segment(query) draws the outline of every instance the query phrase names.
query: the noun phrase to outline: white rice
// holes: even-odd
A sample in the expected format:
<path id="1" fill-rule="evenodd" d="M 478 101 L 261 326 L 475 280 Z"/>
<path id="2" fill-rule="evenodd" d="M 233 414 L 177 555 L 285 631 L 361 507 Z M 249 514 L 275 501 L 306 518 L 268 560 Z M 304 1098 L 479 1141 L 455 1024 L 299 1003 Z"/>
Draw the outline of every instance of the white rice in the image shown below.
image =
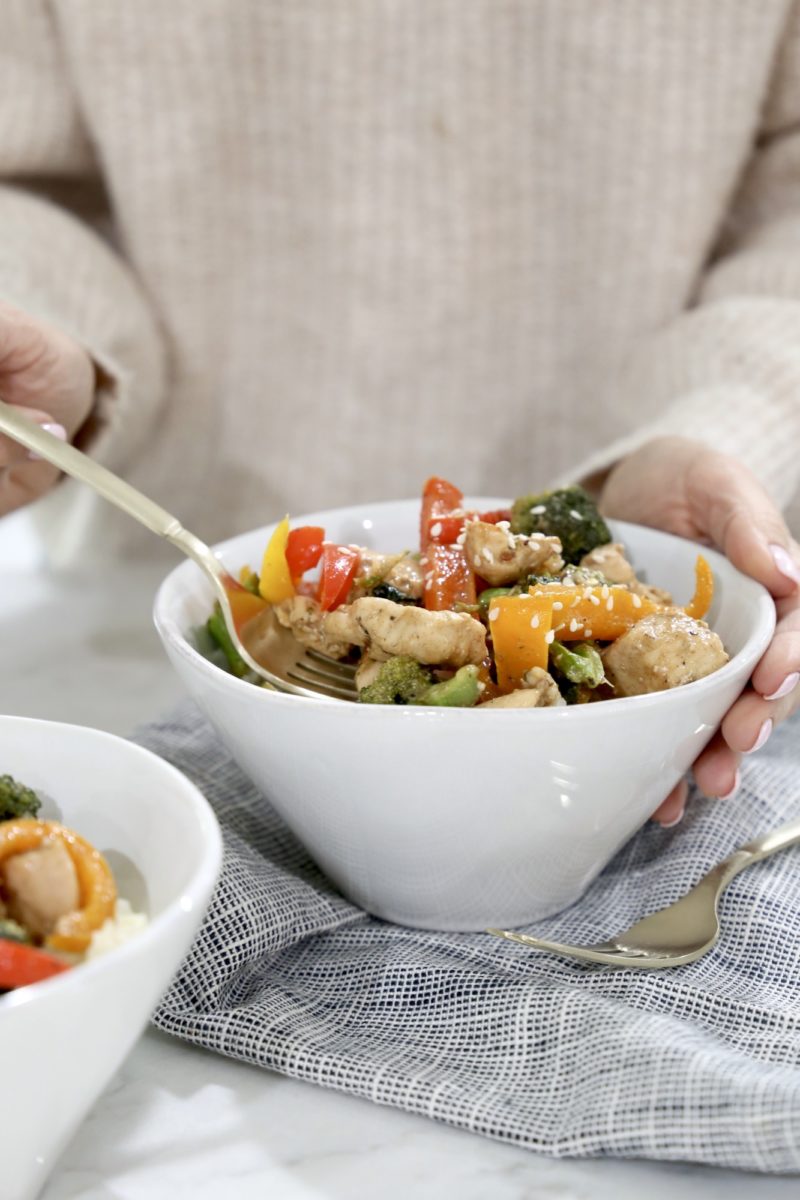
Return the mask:
<path id="1" fill-rule="evenodd" d="M 85 961 L 90 961 L 115 949 L 139 934 L 149 924 L 146 914 L 133 911 L 129 902 L 123 898 L 117 898 L 114 918 L 108 918 L 100 928 L 94 932 L 90 945 L 85 955 Z"/>

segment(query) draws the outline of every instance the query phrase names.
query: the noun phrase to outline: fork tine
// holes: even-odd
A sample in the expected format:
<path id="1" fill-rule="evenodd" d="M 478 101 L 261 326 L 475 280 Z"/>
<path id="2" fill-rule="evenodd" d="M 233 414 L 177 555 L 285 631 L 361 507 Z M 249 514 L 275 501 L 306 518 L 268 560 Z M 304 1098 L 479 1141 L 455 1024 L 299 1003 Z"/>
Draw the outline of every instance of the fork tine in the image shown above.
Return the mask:
<path id="1" fill-rule="evenodd" d="M 316 663 L 335 670 L 339 674 L 353 678 L 356 671 L 356 664 L 341 661 L 333 659 L 311 648 L 306 650 L 306 658 L 310 658 Z"/>
<path id="2" fill-rule="evenodd" d="M 301 658 L 294 664 L 292 669 L 304 673 L 306 677 L 318 680 L 353 692 L 357 691 L 353 676 L 346 676 L 330 670 Z"/>
<path id="3" fill-rule="evenodd" d="M 327 680 L 323 677 L 319 678 L 302 674 L 295 670 L 291 670 L 286 673 L 288 679 L 292 680 L 321 694 L 348 701 L 356 701 L 357 693 L 354 687 L 340 686 Z"/>

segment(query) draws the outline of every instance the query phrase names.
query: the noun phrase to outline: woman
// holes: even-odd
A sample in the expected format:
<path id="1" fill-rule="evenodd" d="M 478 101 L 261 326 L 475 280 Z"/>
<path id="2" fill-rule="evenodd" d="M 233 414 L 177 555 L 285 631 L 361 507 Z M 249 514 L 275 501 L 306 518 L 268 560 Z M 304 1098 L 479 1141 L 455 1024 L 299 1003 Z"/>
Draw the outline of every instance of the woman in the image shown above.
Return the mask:
<path id="1" fill-rule="evenodd" d="M 698 784 L 709 796 L 733 793 L 739 754 L 758 748 L 800 701 L 800 558 L 780 510 L 796 495 L 800 471 L 800 16 L 790 0 L 664 0 L 638 5 L 626 0 L 293 0 L 139 1 L 135 6 L 4 0 L 0 137 L 0 393 L 126 474 L 211 539 L 283 512 L 410 493 L 427 474 L 451 475 L 470 492 L 527 491 L 557 477 L 591 479 L 607 512 L 715 543 L 777 599 L 779 628 L 751 683 L 694 769 Z M 3 441 L 0 507 L 5 512 L 39 496 L 40 525 L 58 561 L 122 551 L 139 538 L 116 514 Z M 687 797 L 682 783 L 658 811 L 664 824 L 679 820 Z"/>

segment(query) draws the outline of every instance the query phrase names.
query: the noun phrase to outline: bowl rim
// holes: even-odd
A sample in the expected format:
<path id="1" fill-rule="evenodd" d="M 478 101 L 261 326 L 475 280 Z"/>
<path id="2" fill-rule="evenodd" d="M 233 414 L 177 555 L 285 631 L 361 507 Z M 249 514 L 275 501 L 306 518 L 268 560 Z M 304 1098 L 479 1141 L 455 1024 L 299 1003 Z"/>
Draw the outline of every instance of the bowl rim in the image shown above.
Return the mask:
<path id="1" fill-rule="evenodd" d="M 187 559 L 174 566 L 158 586 L 153 605 L 153 622 L 165 648 L 171 648 L 192 666 L 218 685 L 231 687 L 234 695 L 239 688 L 260 699 L 255 701 L 269 706 L 289 704 L 312 711 L 347 712 L 354 708 L 362 714 L 358 720 L 384 719 L 390 710 L 393 720 L 426 720 L 430 722 L 482 718 L 513 720 L 580 720 L 601 721 L 619 713 L 661 706 L 665 709 L 680 702 L 688 687 L 697 698 L 701 691 L 714 692 L 745 667 L 751 671 L 768 646 L 776 626 L 775 603 L 765 587 L 740 571 L 720 551 L 671 533 L 646 526 L 611 519 L 612 534 L 633 529 L 658 541 L 688 544 L 708 558 L 724 564 L 740 585 L 753 590 L 757 601 L 757 612 L 753 627 L 741 649 L 718 671 L 685 685 L 660 692 L 616 699 L 613 704 L 547 707 L 530 710 L 466 708 L 440 708 L 421 706 L 356 705 L 323 697 L 307 697 L 260 688 L 222 670 L 201 655 L 188 641 L 169 610 L 168 599 L 177 575 L 198 567 Z M 373 511 L 395 507 L 399 504 L 420 504 L 418 498 L 385 501 L 346 506 L 298 515 L 293 520 L 304 522 L 328 515 L 332 517 L 367 509 Z M 274 521 L 237 534 L 214 544 L 211 549 L 222 555 L 233 542 L 274 529 Z M 465 497 L 464 505 L 508 503 L 500 497 Z"/>
<path id="2" fill-rule="evenodd" d="M 220 827 L 210 804 L 198 787 L 176 767 L 145 747 L 109 732 L 65 722 L 2 714 L 0 718 L 0 734 L 15 727 L 41 728 L 43 733 L 55 726 L 87 740 L 124 747 L 135 758 L 144 758 L 156 763 L 167 785 L 172 785 L 199 824 L 202 850 L 199 861 L 179 895 L 156 916 L 148 919 L 146 927 L 134 937 L 100 957 L 59 975 L 0 995 L 0 1023 L 4 1014 L 27 1004 L 34 1003 L 43 996 L 91 986 L 97 975 L 114 969 L 114 963 L 147 957 L 152 946 L 200 906 L 206 905 L 220 872 L 223 848 Z"/>

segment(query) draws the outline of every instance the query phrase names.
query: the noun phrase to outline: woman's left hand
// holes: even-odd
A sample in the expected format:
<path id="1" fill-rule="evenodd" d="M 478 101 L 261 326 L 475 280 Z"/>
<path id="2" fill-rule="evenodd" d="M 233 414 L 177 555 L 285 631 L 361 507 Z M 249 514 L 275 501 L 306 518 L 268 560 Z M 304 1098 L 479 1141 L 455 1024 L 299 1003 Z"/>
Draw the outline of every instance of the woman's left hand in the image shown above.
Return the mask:
<path id="1" fill-rule="evenodd" d="M 800 707 L 800 547 L 791 536 L 781 514 L 761 484 L 743 464 L 688 438 L 656 438 L 622 461 L 609 473 L 599 501 L 605 515 L 655 527 L 720 548 L 735 566 L 764 585 L 775 599 L 778 620 L 774 638 L 755 670 L 749 685 L 726 715 L 720 730 L 694 763 L 696 785 L 707 795 L 729 798 L 739 785 L 739 758 L 762 747 L 777 724 Z M 686 781 L 680 781 L 653 816 L 664 826 L 676 824 L 683 814 L 688 791 Z"/>

